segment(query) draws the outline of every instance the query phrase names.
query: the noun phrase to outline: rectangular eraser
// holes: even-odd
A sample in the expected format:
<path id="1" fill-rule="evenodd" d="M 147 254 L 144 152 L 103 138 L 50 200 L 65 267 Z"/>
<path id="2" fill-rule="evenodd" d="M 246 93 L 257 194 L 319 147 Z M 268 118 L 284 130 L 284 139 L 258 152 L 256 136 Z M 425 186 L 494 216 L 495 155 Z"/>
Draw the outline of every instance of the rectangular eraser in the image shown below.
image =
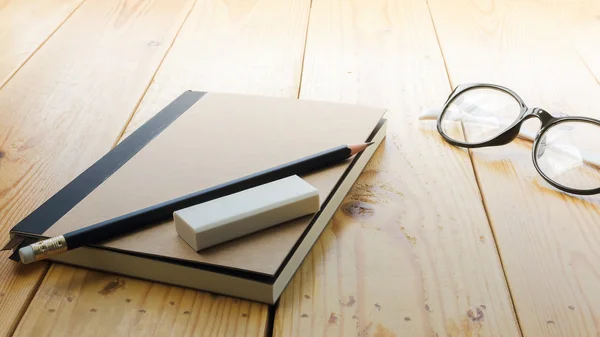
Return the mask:
<path id="1" fill-rule="evenodd" d="M 177 233 L 184 241 L 197 251 L 289 221 L 318 211 L 320 206 L 318 189 L 296 175 L 275 181 L 183 209 L 173 212 L 174 220 Z"/>

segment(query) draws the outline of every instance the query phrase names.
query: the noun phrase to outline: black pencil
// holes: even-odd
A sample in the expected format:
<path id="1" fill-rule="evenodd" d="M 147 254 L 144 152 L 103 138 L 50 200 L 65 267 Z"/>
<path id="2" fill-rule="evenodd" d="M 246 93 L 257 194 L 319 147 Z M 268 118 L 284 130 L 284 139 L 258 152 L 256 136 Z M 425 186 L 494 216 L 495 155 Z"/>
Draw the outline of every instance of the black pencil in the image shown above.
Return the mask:
<path id="1" fill-rule="evenodd" d="M 92 244 L 97 244 L 115 237 L 138 230 L 144 227 L 172 219 L 174 211 L 228 195 L 293 175 L 303 175 L 341 162 L 361 152 L 373 143 L 365 143 L 351 146 L 343 145 L 250 175 L 158 204 L 130 213 L 67 233 L 60 236 L 46 239 L 20 249 L 19 254 L 22 263 L 26 264 L 45 259 L 49 256 Z"/>

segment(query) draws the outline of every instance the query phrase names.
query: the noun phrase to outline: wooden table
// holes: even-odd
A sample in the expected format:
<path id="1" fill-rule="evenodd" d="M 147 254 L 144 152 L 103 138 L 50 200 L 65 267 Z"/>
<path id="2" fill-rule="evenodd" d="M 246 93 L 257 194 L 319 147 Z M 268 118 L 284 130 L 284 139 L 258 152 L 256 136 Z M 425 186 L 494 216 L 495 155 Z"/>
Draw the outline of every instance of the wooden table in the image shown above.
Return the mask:
<path id="1" fill-rule="evenodd" d="M 193 89 L 323 100 L 389 107 L 391 124 L 386 139 L 274 307 L 151 282 L 48 263 L 20 266 L 7 259 L 7 251 L 0 254 L 0 336 L 172 335 L 255 336 L 600 336 L 600 197 L 575 198 L 547 188 L 531 164 L 531 145 L 521 140 L 504 147 L 467 152 L 444 143 L 431 122 L 416 119 L 423 109 L 439 106 L 454 86 L 466 82 L 488 82 L 509 86 L 534 107 L 600 118 L 600 2 L 596 0 L 353 0 L 156 0 L 152 1 L 72 0 L 0 0 L 0 242 L 6 242 L 10 228 L 184 90 Z"/>

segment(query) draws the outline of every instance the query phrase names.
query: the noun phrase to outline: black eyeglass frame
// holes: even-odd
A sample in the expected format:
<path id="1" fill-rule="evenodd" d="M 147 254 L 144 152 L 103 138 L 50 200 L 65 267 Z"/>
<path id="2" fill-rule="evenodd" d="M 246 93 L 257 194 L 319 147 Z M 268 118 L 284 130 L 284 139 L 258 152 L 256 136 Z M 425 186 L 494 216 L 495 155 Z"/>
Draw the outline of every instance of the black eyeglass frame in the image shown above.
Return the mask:
<path id="1" fill-rule="evenodd" d="M 555 187 L 569 193 L 581 195 L 587 195 L 600 194 L 600 187 L 586 190 L 576 189 L 557 183 L 550 178 L 541 170 L 535 157 L 539 141 L 550 128 L 560 123 L 569 122 L 584 122 L 593 124 L 600 127 L 600 120 L 581 116 L 566 116 L 556 117 L 545 110 L 537 107 L 528 107 L 520 96 L 513 91 L 505 87 L 499 85 L 483 83 L 468 83 L 458 85 L 450 94 L 445 102 L 437 119 L 437 129 L 441 136 L 449 143 L 455 146 L 467 148 L 479 148 L 505 145 L 511 142 L 517 137 L 524 122 L 532 118 L 538 118 L 541 123 L 540 129 L 534 139 L 532 149 L 532 159 L 534 166 L 539 174 L 550 184 Z M 513 123 L 495 137 L 485 141 L 477 143 L 468 143 L 457 141 L 446 135 L 442 129 L 442 122 L 448 106 L 460 95 L 470 90 L 485 88 L 502 91 L 513 97 L 520 106 L 520 113 Z"/>

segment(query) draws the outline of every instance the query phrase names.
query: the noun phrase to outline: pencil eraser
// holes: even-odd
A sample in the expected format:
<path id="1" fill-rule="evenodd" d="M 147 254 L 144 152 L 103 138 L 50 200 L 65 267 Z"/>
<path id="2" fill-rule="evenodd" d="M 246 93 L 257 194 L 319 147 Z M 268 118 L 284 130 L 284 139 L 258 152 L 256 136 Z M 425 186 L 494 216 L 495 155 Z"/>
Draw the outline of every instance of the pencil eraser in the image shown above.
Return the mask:
<path id="1" fill-rule="evenodd" d="M 19 250 L 19 255 L 22 263 L 24 264 L 28 264 L 35 261 L 35 254 L 33 248 L 30 246 L 25 246 Z"/>
<path id="2" fill-rule="evenodd" d="M 183 209 L 175 211 L 173 215 L 177 233 L 187 244 L 197 251 L 259 231 L 303 216 L 315 213 L 319 210 L 320 206 L 318 189 L 299 177 L 295 175 L 251 188 L 229 195 Z"/>

